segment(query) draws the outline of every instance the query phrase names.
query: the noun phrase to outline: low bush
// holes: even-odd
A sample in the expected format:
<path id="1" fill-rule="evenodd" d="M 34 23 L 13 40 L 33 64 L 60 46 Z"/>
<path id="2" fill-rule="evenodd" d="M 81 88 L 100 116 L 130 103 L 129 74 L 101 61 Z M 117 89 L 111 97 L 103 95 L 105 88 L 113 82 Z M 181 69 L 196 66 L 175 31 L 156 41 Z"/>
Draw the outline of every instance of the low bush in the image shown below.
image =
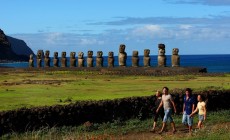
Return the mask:
<path id="1" fill-rule="evenodd" d="M 89 101 L 80 101 L 66 105 L 58 105 L 47 107 L 39 107 L 27 109 L 28 108 L 23 108 L 16 110 L 0 112 L 0 135 L 7 133 L 12 132 L 18 132 L 33 131 L 39 129 L 43 127 L 66 126 L 74 126 L 82 124 L 89 121 L 91 123 L 113 122 L 118 120 L 120 122 L 130 119 L 145 119 L 150 117 L 153 115 L 155 107 L 154 106 L 155 96 L 147 96 L 143 97 L 134 97 L 118 99 L 111 100 Z M 212 110 L 214 111 L 222 109 L 229 109 L 230 105 L 229 103 L 230 95 L 230 90 L 210 90 L 194 93 L 197 94 L 202 94 L 206 97 L 207 103 L 207 108 L 210 112 Z M 178 111 L 179 113 L 182 109 L 183 103 L 183 90 L 174 90 L 172 95 L 173 95 Z"/>

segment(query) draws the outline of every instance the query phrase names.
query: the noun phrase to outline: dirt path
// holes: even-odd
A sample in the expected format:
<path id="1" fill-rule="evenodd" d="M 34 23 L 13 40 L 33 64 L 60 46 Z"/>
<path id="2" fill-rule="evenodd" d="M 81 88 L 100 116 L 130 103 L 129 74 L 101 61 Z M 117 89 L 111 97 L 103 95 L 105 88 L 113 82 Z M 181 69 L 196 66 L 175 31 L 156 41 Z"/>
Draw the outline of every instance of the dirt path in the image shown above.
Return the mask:
<path id="1" fill-rule="evenodd" d="M 188 129 L 187 129 L 183 126 L 178 126 L 177 128 L 177 132 L 174 134 L 169 130 L 161 134 L 156 133 L 159 132 L 159 128 L 157 132 L 153 133 L 149 131 L 143 132 L 133 133 L 129 133 L 125 135 L 119 137 L 113 139 L 126 140 L 144 140 L 167 139 L 178 139 L 191 138 L 197 135 L 196 133 L 203 130 L 194 129 L 192 134 L 189 133 Z M 230 138 L 230 122 L 226 123 L 224 123 L 212 125 L 208 127 L 203 128 L 204 131 L 206 132 L 217 133 L 216 135 L 218 135 L 218 132 L 222 129 L 222 130 L 226 130 Z M 207 133 L 206 135 L 208 135 Z"/>
<path id="2" fill-rule="evenodd" d="M 159 130 L 154 133 L 149 131 L 136 133 L 128 133 L 127 135 L 119 136 L 121 137 L 117 139 L 126 140 L 146 140 L 161 139 L 165 139 L 165 137 L 170 138 L 177 138 L 190 137 L 191 135 L 190 133 L 189 135 L 188 129 L 182 128 L 178 128 L 177 131 L 178 132 L 172 133 L 171 130 L 166 131 L 161 134 L 157 133 L 159 132 Z"/>

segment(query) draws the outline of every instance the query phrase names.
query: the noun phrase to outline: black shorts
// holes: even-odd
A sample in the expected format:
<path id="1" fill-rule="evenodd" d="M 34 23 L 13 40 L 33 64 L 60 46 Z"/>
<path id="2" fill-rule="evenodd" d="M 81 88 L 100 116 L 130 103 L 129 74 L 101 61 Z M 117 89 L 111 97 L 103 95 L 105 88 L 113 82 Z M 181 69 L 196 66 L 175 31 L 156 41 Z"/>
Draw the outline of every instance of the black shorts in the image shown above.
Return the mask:
<path id="1" fill-rule="evenodd" d="M 157 113 L 156 112 L 154 116 L 154 120 L 156 123 L 159 117 L 160 116 L 163 121 L 164 115 L 164 111 L 162 110 Z"/>

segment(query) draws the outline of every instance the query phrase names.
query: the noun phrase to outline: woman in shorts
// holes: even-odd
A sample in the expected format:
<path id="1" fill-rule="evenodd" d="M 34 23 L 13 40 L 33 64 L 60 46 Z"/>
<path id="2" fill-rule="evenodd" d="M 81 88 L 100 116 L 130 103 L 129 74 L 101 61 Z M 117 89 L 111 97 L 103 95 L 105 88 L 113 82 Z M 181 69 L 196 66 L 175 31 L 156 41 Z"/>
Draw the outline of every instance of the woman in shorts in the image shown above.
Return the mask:
<path id="1" fill-rule="evenodd" d="M 197 97 L 198 103 L 196 108 L 190 115 L 191 118 L 197 111 L 198 113 L 198 120 L 199 118 L 198 125 L 199 130 L 202 126 L 203 124 L 203 120 L 204 122 L 206 119 L 206 103 L 204 101 L 203 96 L 199 95 Z"/>

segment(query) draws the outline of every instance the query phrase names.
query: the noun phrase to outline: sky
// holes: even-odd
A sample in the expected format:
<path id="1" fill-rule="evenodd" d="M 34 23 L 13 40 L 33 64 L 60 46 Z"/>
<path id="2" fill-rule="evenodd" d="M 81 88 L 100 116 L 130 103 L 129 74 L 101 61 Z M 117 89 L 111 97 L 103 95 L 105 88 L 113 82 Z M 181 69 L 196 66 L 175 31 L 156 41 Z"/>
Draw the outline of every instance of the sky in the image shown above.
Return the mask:
<path id="1" fill-rule="evenodd" d="M 0 27 L 7 35 L 24 40 L 36 55 L 37 50 L 50 50 L 51 54 L 56 51 L 60 53 L 65 50 L 68 54 L 71 52 L 84 52 L 86 56 L 88 50 L 94 51 L 94 56 L 99 51 L 103 51 L 105 56 L 112 50 L 117 56 L 120 44 L 125 44 L 127 54 L 132 56 L 132 51 L 139 50 L 139 55 L 143 55 L 144 49 L 150 49 L 150 55 L 158 55 L 158 44 L 162 43 L 166 45 L 166 54 L 171 56 L 173 48 L 179 48 L 181 55 L 194 54 L 230 54 L 230 0 L 0 0 L 1 6 L 0 23 Z"/>

